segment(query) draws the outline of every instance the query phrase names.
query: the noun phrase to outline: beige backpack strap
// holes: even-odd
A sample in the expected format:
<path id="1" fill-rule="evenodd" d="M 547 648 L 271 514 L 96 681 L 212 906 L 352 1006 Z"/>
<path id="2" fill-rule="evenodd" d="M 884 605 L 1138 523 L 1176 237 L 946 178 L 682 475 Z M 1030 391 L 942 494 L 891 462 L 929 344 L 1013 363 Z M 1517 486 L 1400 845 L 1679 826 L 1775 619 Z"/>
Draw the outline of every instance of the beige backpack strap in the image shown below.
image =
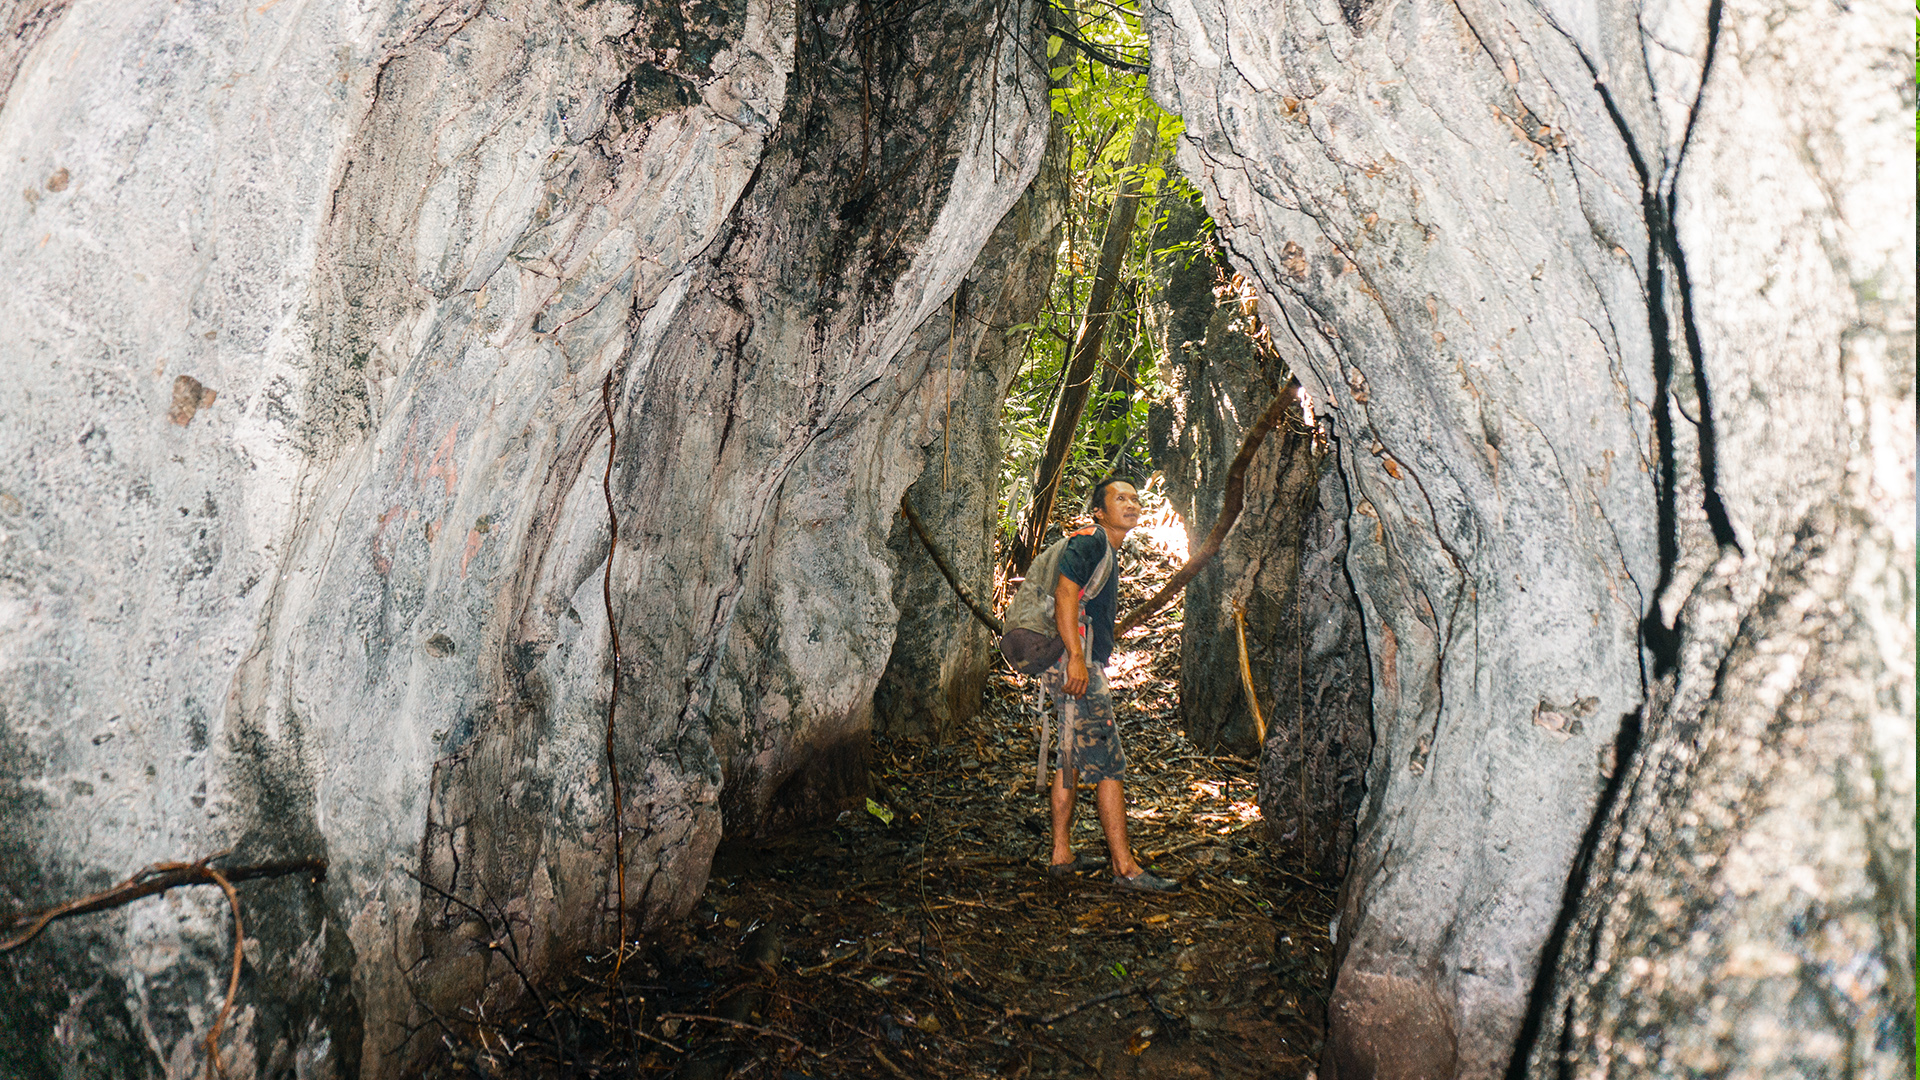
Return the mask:
<path id="1" fill-rule="evenodd" d="M 1048 751 L 1049 727 L 1046 708 L 1047 689 L 1037 676 L 1035 680 L 1036 696 L 1036 722 L 1037 726 L 1036 743 L 1037 747 L 1036 784 L 1038 790 L 1045 791 L 1048 786 L 1046 779 L 1046 762 Z"/>
<path id="2" fill-rule="evenodd" d="M 1104 547 L 1103 556 L 1080 594 L 1080 622 L 1083 627 L 1089 623 L 1086 609 L 1087 603 L 1102 590 L 1114 567 L 1116 556 L 1111 543 L 1106 541 L 1104 530 L 1101 531 Z"/>

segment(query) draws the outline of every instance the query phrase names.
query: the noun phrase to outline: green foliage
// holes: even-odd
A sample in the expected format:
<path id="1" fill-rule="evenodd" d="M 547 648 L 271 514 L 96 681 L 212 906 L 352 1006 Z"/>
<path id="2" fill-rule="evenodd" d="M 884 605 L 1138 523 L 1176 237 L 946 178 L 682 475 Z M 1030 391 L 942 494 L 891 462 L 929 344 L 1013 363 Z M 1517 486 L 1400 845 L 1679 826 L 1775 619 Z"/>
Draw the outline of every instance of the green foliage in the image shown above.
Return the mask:
<path id="1" fill-rule="evenodd" d="M 1154 294 L 1153 267 L 1168 257 L 1191 257 L 1203 242 L 1190 242 L 1157 252 L 1152 245 L 1170 201 L 1198 199 L 1198 193 L 1170 166 L 1174 142 L 1184 129 L 1181 119 L 1160 109 L 1147 94 L 1147 76 L 1111 68 L 1056 34 L 1046 45 L 1052 76 L 1051 105 L 1071 141 L 1070 204 L 1049 299 L 1035 321 L 1008 330 L 1025 337 L 1025 363 L 1009 394 L 1003 418 L 1002 537 L 1010 538 L 1031 495 L 1033 479 L 1073 342 L 1081 326 L 1111 202 L 1127 178 L 1126 162 L 1135 123 L 1144 116 L 1157 122 L 1160 144 L 1151 162 L 1139 169 L 1143 199 L 1121 276 L 1092 395 L 1067 464 L 1056 506 L 1057 517 L 1077 513 L 1080 495 L 1118 460 L 1144 461 L 1147 407 L 1162 388 L 1164 365 L 1157 354 L 1144 308 Z M 1090 0 L 1097 6 L 1091 14 L 1056 9 L 1060 18 L 1071 21 L 1079 36 L 1104 52 L 1131 62 L 1144 62 L 1148 44 L 1138 12 L 1104 0 Z"/>

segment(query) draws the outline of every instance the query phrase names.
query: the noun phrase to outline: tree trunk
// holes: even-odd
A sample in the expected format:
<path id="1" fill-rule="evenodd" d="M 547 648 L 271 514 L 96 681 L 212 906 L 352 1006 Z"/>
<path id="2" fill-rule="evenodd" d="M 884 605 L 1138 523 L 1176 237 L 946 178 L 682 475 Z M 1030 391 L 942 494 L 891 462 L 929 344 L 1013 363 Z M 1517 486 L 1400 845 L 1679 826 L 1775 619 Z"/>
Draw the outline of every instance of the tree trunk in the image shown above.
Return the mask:
<path id="1" fill-rule="evenodd" d="M 1127 160 L 1128 172 L 1120 192 L 1114 197 L 1082 324 L 1074 342 L 1064 380 L 1050 420 L 1046 445 L 1035 473 L 1033 496 L 1008 557 L 1009 577 L 1022 575 L 1035 556 L 1042 550 L 1065 467 L 1099 361 L 1114 294 L 1135 221 L 1142 182 L 1141 168 L 1150 161 L 1158 139 L 1156 120 L 1142 119 L 1136 124 Z"/>
<path id="2" fill-rule="evenodd" d="M 1130 325 L 1123 325 L 1123 332 L 1112 337 L 1106 349 L 1107 357 L 1102 366 L 1098 396 L 1099 403 L 1091 422 L 1097 427 L 1104 427 L 1125 416 L 1131 409 L 1139 377 L 1140 362 L 1148 350 L 1140 339 L 1143 335 L 1138 309 L 1137 284 L 1130 280 L 1121 283 L 1119 296 L 1115 305 L 1116 314 L 1124 312 Z M 1103 441 L 1101 450 L 1109 472 L 1123 472 L 1127 465 L 1120 458 L 1127 446 L 1124 441 Z"/>
<path id="3" fill-rule="evenodd" d="M 1233 257 L 1263 288 L 1267 321 L 1298 345 L 1315 405 L 1331 409 L 1351 506 L 1345 562 L 1364 615 L 1376 743 L 1337 932 L 1342 954 L 1323 1076 L 1503 1076 L 1513 1060 L 1533 1075 L 1911 1075 L 1913 884 L 1913 334 L 1911 41 L 1891 4 L 1801 10 L 1737 0 L 1633 8 L 1355 0 L 1336 19 L 1299 0 L 1199 0 L 1150 11 L 1156 86 L 1187 123 L 1179 161 L 1201 183 Z"/>

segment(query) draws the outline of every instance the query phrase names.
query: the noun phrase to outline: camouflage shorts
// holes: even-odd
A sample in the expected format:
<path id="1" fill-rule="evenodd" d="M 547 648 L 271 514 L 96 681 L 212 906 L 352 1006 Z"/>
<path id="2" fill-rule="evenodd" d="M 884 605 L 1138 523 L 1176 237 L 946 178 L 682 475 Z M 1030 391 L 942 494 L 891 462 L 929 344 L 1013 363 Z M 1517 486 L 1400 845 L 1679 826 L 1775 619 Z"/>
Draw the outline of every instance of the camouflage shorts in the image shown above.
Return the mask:
<path id="1" fill-rule="evenodd" d="M 1055 702 L 1063 731 L 1073 732 L 1072 746 L 1066 760 L 1056 757 L 1056 767 L 1071 767 L 1083 781 L 1120 780 L 1127 764 L 1121 743 L 1112 700 L 1101 665 L 1088 662 L 1089 682 L 1086 692 L 1078 698 L 1065 694 L 1063 686 L 1068 657 L 1064 656 L 1038 678 Z"/>

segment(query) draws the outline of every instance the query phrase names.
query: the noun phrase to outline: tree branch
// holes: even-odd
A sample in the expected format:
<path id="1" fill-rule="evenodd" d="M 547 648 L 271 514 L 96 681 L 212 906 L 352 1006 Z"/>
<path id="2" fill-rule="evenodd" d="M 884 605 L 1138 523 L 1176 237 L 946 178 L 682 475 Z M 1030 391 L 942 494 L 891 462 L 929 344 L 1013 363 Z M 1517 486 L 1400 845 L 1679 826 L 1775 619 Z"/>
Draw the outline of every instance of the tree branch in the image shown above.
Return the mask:
<path id="1" fill-rule="evenodd" d="M 1226 476 L 1221 513 L 1203 544 L 1154 596 L 1128 613 L 1115 629 L 1116 640 L 1155 613 L 1190 582 L 1217 552 L 1243 507 L 1245 473 L 1266 435 L 1281 422 L 1290 406 L 1297 407 L 1297 382 L 1290 380 L 1250 429 Z"/>
<path id="2" fill-rule="evenodd" d="M 111 888 L 39 912 L 18 915 L 11 921 L 14 927 L 27 927 L 13 937 L 0 941 L 0 955 L 10 952 L 30 942 L 54 921 L 122 906 L 135 900 L 187 885 L 215 883 L 205 863 L 219 856 L 210 856 L 197 863 L 162 863 L 151 865 Z M 216 871 L 229 883 L 308 872 L 318 879 L 325 878 L 328 867 L 326 859 L 300 859 L 237 867 Z"/>
<path id="3" fill-rule="evenodd" d="M 20 948 L 38 936 L 53 921 L 121 906 L 135 900 L 189 884 L 214 884 L 222 890 L 229 904 L 233 925 L 231 970 L 224 1002 L 204 1041 L 209 1055 L 209 1078 L 226 1075 L 218 1052 L 218 1039 L 236 999 L 243 958 L 244 932 L 238 898 L 233 882 L 305 872 L 324 878 L 328 864 L 324 859 L 294 860 L 219 870 L 207 865 L 230 852 L 223 851 L 191 863 L 169 862 L 152 864 L 112 888 L 61 904 L 37 914 L 25 914 L 15 917 L 13 925 L 27 928 L 0 943 L 0 955 Z"/>
<path id="4" fill-rule="evenodd" d="M 1099 46 L 1087 41 L 1066 24 L 1065 13 L 1050 4 L 1045 9 L 1045 20 L 1050 31 L 1085 54 L 1089 59 L 1120 71 L 1136 74 L 1149 74 L 1148 65 L 1123 59 Z"/>
<path id="5" fill-rule="evenodd" d="M 997 635 L 1004 634 L 1004 624 L 969 591 L 961 582 L 929 535 L 904 492 L 901 503 L 902 511 L 913 531 L 925 547 L 937 567 L 953 590 L 979 621 Z"/>

